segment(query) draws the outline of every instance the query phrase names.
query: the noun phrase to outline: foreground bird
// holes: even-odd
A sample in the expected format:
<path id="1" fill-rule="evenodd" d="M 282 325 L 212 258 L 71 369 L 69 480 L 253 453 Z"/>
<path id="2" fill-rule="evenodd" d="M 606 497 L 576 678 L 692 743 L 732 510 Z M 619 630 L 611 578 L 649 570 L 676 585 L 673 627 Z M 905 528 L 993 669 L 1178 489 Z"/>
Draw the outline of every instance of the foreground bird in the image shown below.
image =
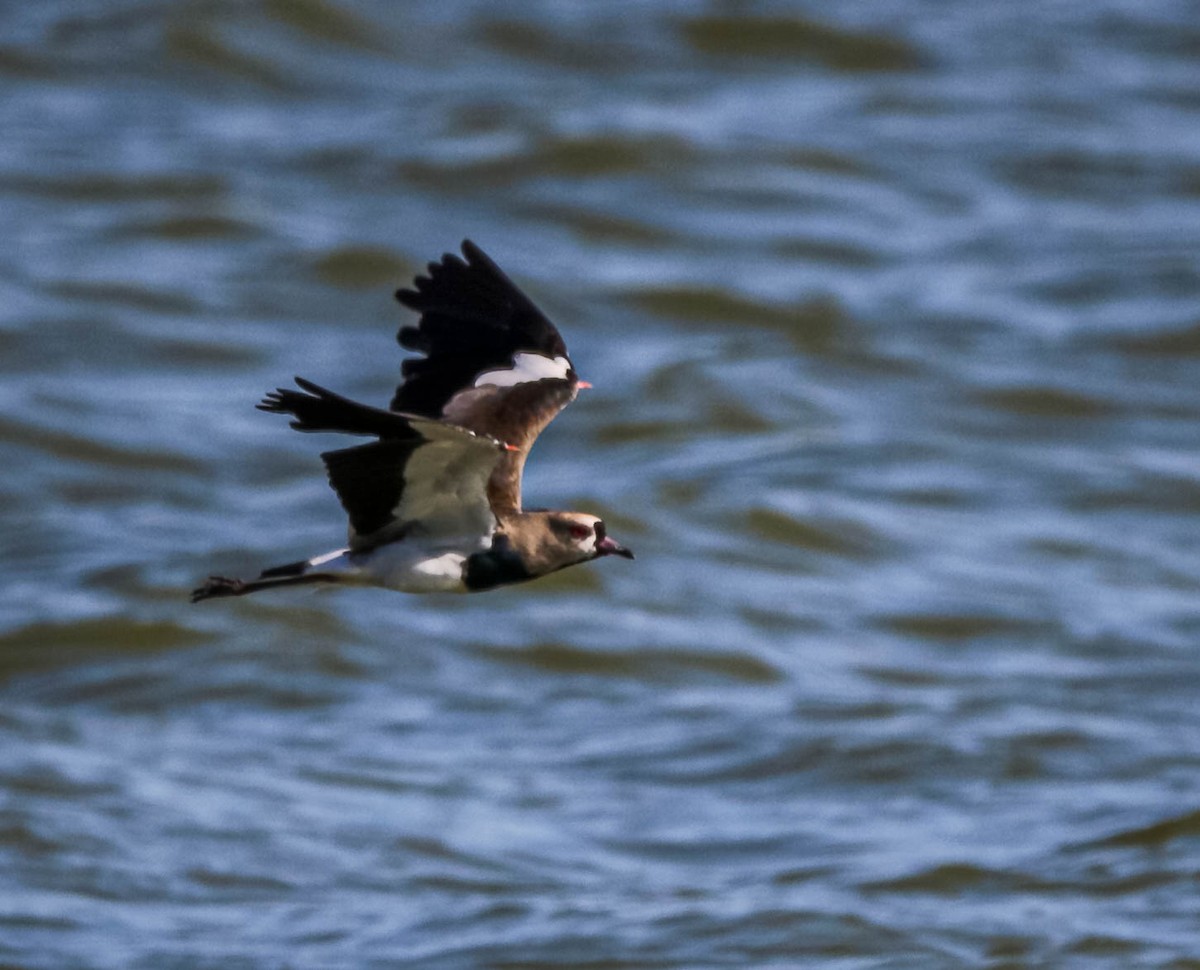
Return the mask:
<path id="1" fill-rule="evenodd" d="M 586 513 L 522 510 L 521 479 L 524 463 L 538 433 L 588 384 L 579 380 L 557 329 L 485 253 L 468 240 L 462 243 L 463 258 L 448 253 L 396 296 L 400 303 L 420 314 L 419 324 L 399 330 L 400 346 L 425 355 L 402 362 L 403 379 L 387 410 L 357 403 L 298 377 L 299 390 L 278 388 L 257 405 L 263 411 L 293 415 L 292 428 L 308 432 L 337 432 L 372 436 L 379 440 L 322 454 L 328 477 L 350 519 L 348 547 L 268 570 L 252 581 L 213 576 L 192 593 L 192 602 L 297 584 L 348 584 L 380 586 L 407 592 L 478 591 L 527 580 L 611 554 L 633 559 L 633 553 L 608 536 L 602 519 Z"/>

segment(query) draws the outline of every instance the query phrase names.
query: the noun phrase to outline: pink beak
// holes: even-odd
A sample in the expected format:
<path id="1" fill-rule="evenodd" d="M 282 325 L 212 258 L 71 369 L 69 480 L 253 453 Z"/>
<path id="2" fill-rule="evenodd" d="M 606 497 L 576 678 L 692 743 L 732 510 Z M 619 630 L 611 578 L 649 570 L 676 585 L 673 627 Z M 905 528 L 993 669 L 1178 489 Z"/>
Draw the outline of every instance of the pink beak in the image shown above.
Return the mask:
<path id="1" fill-rule="evenodd" d="M 635 558 L 633 552 L 629 549 L 620 545 L 612 539 L 607 536 L 595 543 L 595 548 L 597 557 L 607 555 L 618 555 L 631 560 Z"/>

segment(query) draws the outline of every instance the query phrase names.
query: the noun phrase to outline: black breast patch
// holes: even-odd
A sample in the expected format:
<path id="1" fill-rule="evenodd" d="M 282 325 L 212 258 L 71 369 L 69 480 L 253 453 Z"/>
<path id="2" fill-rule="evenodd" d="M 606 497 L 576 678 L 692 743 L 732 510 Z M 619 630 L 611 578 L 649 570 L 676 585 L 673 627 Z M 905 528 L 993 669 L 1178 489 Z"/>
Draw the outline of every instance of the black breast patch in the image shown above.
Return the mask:
<path id="1" fill-rule="evenodd" d="M 468 590 L 475 591 L 487 590 L 497 586 L 520 582 L 534 578 L 520 557 L 512 548 L 507 536 L 497 534 L 489 550 L 473 554 L 467 558 L 464 570 L 464 583 Z"/>

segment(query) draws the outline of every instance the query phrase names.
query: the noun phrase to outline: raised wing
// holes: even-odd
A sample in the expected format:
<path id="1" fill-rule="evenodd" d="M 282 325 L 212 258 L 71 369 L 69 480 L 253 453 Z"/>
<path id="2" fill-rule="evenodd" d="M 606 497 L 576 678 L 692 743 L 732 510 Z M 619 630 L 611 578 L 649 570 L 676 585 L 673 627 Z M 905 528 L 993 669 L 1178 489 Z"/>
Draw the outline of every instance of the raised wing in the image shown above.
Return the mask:
<path id="1" fill-rule="evenodd" d="M 363 445 L 326 452 L 322 456 L 331 483 L 350 519 L 350 548 L 363 549 L 410 535 L 452 539 L 478 537 L 483 546 L 498 525 L 487 498 L 488 482 L 506 451 L 504 444 L 490 437 L 425 417 L 380 410 L 346 399 L 312 383 L 296 379 L 306 393 L 282 388 L 269 395 L 259 407 L 264 410 L 294 415 L 293 427 L 303 431 L 337 431 L 377 435 L 381 440 Z"/>
<path id="2" fill-rule="evenodd" d="M 559 332 L 524 293 L 476 246 L 467 239 L 462 245 L 463 258 L 450 253 L 428 267 L 428 275 L 416 278 L 414 288 L 397 291 L 399 303 L 422 314 L 417 325 L 403 327 L 397 336 L 402 347 L 425 355 L 403 361 L 403 380 L 391 403 L 392 410 L 441 419 L 512 446 L 491 477 L 488 490 L 493 506 L 500 513 L 520 510 L 521 472 L 537 434 L 576 396 L 580 384 Z"/>

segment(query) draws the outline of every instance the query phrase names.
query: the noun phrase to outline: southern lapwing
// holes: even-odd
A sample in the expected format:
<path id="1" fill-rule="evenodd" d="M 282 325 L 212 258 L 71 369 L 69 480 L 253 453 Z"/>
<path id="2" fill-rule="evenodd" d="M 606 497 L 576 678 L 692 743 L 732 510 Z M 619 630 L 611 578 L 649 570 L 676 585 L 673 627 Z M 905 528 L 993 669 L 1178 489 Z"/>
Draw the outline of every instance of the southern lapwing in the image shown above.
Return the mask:
<path id="1" fill-rule="evenodd" d="M 580 512 L 522 510 L 521 472 L 537 435 L 587 384 L 579 380 L 558 330 L 482 250 L 468 240 L 462 243 L 463 258 L 448 253 L 395 297 L 421 316 L 416 326 L 403 326 L 397 337 L 403 348 L 425 355 L 404 360 L 401 382 L 387 410 L 357 403 L 299 377 L 298 390 L 279 388 L 257 406 L 263 411 L 292 415 L 291 427 L 304 432 L 338 432 L 375 437 L 375 441 L 322 454 L 328 477 L 350 520 L 348 547 L 262 572 L 257 579 L 242 580 L 213 576 L 192 593 L 192 602 L 298 584 L 349 584 L 378 586 L 407 592 L 478 591 L 527 580 L 611 554 L 633 559 L 633 553 L 609 537 L 600 517 Z"/>

